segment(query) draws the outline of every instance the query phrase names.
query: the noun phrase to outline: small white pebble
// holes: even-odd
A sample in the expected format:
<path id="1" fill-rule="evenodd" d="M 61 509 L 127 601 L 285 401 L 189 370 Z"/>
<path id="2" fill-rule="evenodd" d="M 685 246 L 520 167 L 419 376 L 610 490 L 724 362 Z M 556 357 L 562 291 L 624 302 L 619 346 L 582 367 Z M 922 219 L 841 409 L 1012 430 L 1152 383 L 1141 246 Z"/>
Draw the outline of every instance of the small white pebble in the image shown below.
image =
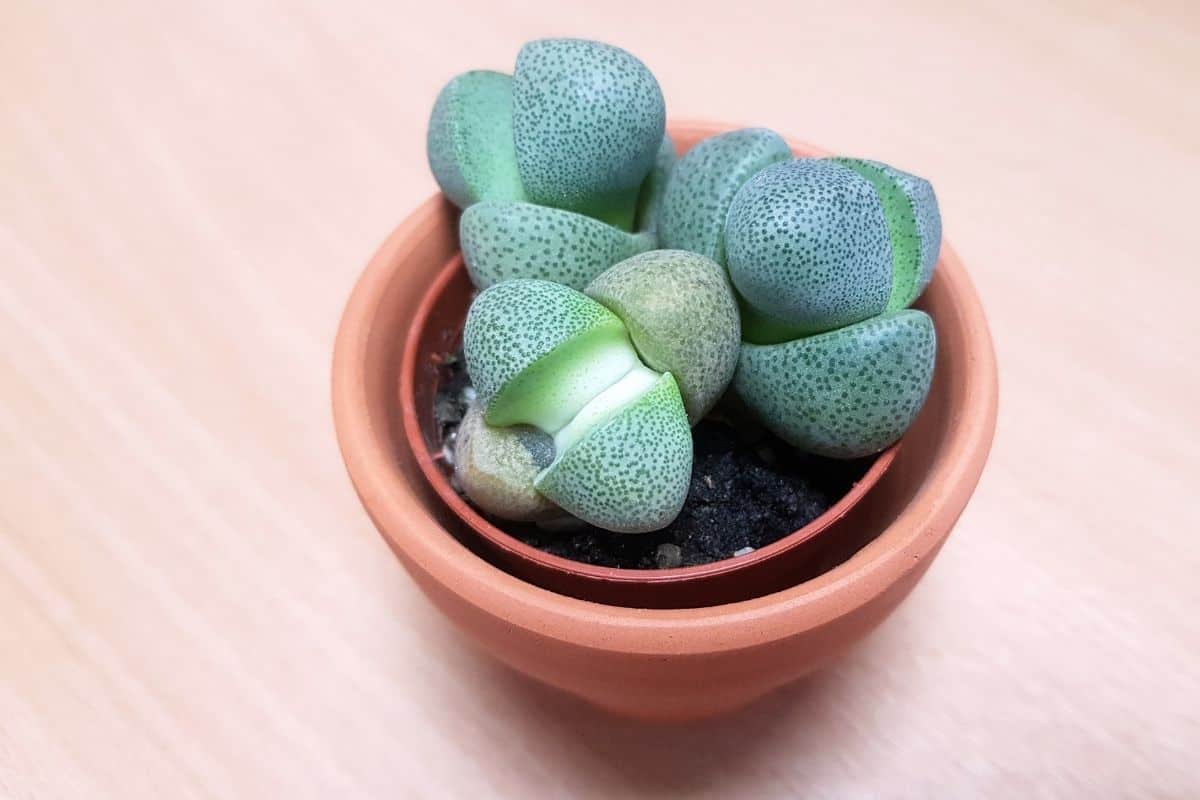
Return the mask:
<path id="1" fill-rule="evenodd" d="M 674 568 L 680 566 L 682 562 L 682 552 L 679 546 L 669 543 L 664 543 L 659 545 L 656 551 L 655 560 L 657 566 L 661 569 L 665 569 Z"/>
<path id="2" fill-rule="evenodd" d="M 471 386 L 467 386 L 462 389 L 461 396 L 462 400 L 468 404 L 472 403 L 476 399 L 477 395 L 476 390 Z"/>
<path id="3" fill-rule="evenodd" d="M 445 443 L 442 448 L 441 454 L 446 464 L 453 467 L 455 463 L 455 455 L 453 447 L 449 443 Z"/>
<path id="4" fill-rule="evenodd" d="M 747 555 L 754 552 L 755 548 L 748 546 L 741 548 L 733 553 L 733 556 L 737 557 Z"/>

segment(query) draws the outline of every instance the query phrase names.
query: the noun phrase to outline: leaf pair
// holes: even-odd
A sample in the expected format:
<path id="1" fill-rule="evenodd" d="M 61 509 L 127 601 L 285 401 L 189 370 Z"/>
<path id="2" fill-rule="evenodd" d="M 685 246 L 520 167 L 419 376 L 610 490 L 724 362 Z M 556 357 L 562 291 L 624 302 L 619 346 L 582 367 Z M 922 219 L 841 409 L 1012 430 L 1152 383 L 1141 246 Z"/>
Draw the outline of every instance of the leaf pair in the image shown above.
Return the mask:
<path id="1" fill-rule="evenodd" d="M 663 197 L 659 233 L 662 245 L 701 251 L 726 266 L 740 299 L 744 343 L 734 386 L 762 423 L 798 448 L 847 459 L 876 452 L 894 442 L 909 426 L 922 405 L 932 378 L 935 335 L 931 320 L 921 311 L 904 311 L 930 282 L 940 249 L 941 226 L 936 199 L 929 182 L 878 162 L 855 159 L 794 159 L 784 139 L 768 129 L 754 128 L 728 132 L 702 141 L 681 158 L 671 174 Z"/>
<path id="2" fill-rule="evenodd" d="M 493 460 L 512 464 L 502 491 L 494 491 L 495 482 L 464 482 L 477 504 L 503 517 L 540 509 L 531 499 L 530 488 L 575 516 L 609 530 L 631 532 L 653 531 L 670 523 L 683 505 L 690 479 L 692 448 L 689 422 L 698 421 L 720 397 L 732 377 L 739 353 L 740 330 L 735 300 L 719 266 L 707 258 L 685 251 L 654 251 L 621 262 L 595 279 L 584 294 L 558 283 L 520 278 L 499 283 L 482 292 L 471 305 L 464 333 L 465 360 L 483 412 L 483 435 L 492 437 L 498 455 Z M 554 459 L 535 468 L 532 458 L 511 459 L 515 431 L 528 430 L 527 425 L 554 439 Z M 469 474 L 474 470 L 468 459 L 489 457 L 483 450 L 460 458 L 459 468 Z"/>
<path id="3" fill-rule="evenodd" d="M 473 279 L 480 289 L 512 277 L 543 278 L 581 288 L 611 264 L 653 247 L 657 203 L 676 153 L 665 133 L 665 107 L 658 83 L 644 64 L 624 50 L 601 43 L 574 39 L 545 39 L 526 44 L 519 53 L 513 76 L 487 71 L 471 71 L 455 77 L 440 93 L 430 119 L 427 140 L 428 159 L 435 177 L 448 198 L 465 211 L 461 224 L 464 254 Z M 636 224 L 643 233 L 630 234 Z"/>

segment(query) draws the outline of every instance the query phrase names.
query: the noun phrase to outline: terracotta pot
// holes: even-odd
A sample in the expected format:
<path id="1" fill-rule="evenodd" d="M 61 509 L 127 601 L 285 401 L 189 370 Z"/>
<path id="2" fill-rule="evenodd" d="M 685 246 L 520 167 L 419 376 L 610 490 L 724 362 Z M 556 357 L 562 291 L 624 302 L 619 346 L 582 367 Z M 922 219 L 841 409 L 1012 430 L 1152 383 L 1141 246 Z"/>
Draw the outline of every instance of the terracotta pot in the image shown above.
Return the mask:
<path id="1" fill-rule="evenodd" d="M 350 477 L 370 517 L 408 572 L 439 609 L 483 649 L 523 673 L 621 714 L 656 719 L 694 718 L 729 711 L 829 663 L 878 625 L 912 589 L 931 563 L 969 499 L 985 463 L 995 427 L 997 396 L 996 366 L 986 320 L 966 271 L 950 247 L 944 245 L 936 276 L 919 305 L 932 313 L 940 342 L 930 397 L 887 474 L 855 509 L 854 536 L 837 536 L 843 551 L 826 554 L 827 571 L 790 588 L 742 602 L 692 609 L 640 609 L 598 604 L 543 589 L 489 564 L 454 535 L 455 517 L 426 481 L 406 440 L 398 394 L 404 336 L 429 286 L 457 250 L 454 210 L 438 196 L 423 204 L 387 239 L 358 282 L 344 312 L 334 351 L 333 403 L 338 439 Z M 729 126 L 679 123 L 670 128 L 681 149 Z M 817 148 L 793 143 L 798 155 L 819 155 Z"/>
<path id="2" fill-rule="evenodd" d="M 768 594 L 798 583 L 825 561 L 830 536 L 834 536 L 856 517 L 849 513 L 891 466 L 899 444 L 876 457 L 851 489 L 823 514 L 799 530 L 749 554 L 698 566 L 656 570 L 622 569 L 590 565 L 546 553 L 506 533 L 465 502 L 452 487 L 440 455 L 441 441 L 433 410 L 436 393 L 445 374 L 441 366 L 444 355 L 457 349 L 473 290 L 460 254 L 454 256 L 434 278 L 408 329 L 401 366 L 399 399 L 408 446 L 429 483 L 460 522 L 452 527 L 454 534 L 478 546 L 482 555 L 518 577 L 563 594 L 609 604 L 645 608 L 683 608 L 716 605 Z"/>

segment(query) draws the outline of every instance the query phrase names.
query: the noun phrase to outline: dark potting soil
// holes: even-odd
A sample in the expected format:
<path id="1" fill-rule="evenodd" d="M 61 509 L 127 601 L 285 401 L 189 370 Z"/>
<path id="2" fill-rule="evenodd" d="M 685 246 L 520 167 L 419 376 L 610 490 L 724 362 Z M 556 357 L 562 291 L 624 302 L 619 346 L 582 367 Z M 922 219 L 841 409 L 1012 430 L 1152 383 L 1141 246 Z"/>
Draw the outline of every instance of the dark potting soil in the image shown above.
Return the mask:
<path id="1" fill-rule="evenodd" d="M 871 460 L 841 461 L 801 453 L 731 408 L 720 408 L 693 428 L 694 460 L 688 495 L 680 515 L 664 530 L 638 535 L 612 533 L 573 519 L 542 525 L 519 523 L 487 517 L 502 530 L 528 544 L 549 553 L 593 565 L 645 569 L 700 565 L 745 553 L 766 546 L 809 523 L 842 497 L 865 472 Z M 446 356 L 434 410 L 444 443 L 451 441 L 466 409 L 469 381 L 460 354 Z M 722 415 L 737 416 L 737 426 L 731 425 Z"/>

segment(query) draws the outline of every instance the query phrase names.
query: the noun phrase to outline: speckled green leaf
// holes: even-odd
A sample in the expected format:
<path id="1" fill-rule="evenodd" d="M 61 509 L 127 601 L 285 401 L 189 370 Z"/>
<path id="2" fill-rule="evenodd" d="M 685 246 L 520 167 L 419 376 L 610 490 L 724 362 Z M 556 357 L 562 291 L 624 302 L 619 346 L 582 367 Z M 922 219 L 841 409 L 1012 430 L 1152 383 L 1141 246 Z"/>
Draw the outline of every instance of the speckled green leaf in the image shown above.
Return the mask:
<path id="1" fill-rule="evenodd" d="M 552 436 L 529 426 L 492 427 L 485 422 L 481 404 L 476 400 L 468 409 L 459 427 L 455 441 L 454 466 L 456 476 L 470 499 L 484 511 L 506 519 L 525 521 L 545 518 L 556 511 L 555 505 L 534 489 L 534 482 L 539 472 L 552 462 L 555 454 Z"/>
<path id="2" fill-rule="evenodd" d="M 743 335 L 749 342 L 779 341 L 841 327 L 881 313 L 888 303 L 892 280 L 892 254 L 889 232 L 881 201 L 872 183 L 844 165 L 821 159 L 800 159 L 773 164 L 758 172 L 738 192 L 730 208 L 726 228 L 727 265 L 731 279 L 744 300 Z"/>
<path id="3" fill-rule="evenodd" d="M 481 289 L 512 278 L 537 278 L 556 282 L 580 289 L 611 265 L 654 246 L 654 237 L 649 233 L 631 234 L 593 218 L 569 211 L 526 203 L 480 202 L 467 209 L 461 216 L 459 230 L 464 259 L 473 283 Z"/>
<path id="4" fill-rule="evenodd" d="M 645 65 L 630 53 L 611 45 L 579 39 L 544 39 L 525 44 L 519 53 L 513 79 L 513 123 L 517 162 L 524 187 L 533 202 L 576 211 L 602 219 L 623 229 L 631 230 L 640 185 L 655 161 L 665 129 L 665 108 L 660 86 Z"/>
<path id="5" fill-rule="evenodd" d="M 605 271 L 588 286 L 585 292 L 622 318 L 642 359 L 650 368 L 675 375 L 691 424 L 702 418 L 721 396 L 732 377 L 737 364 L 740 341 L 740 323 L 736 302 L 722 268 L 708 257 L 682 250 L 657 250 L 634 256 Z"/>
<path id="6" fill-rule="evenodd" d="M 913 208 L 920 247 L 920 269 L 916 292 L 906 305 L 914 301 L 924 290 L 932 279 L 940 253 L 942 237 L 942 224 L 938 202 L 933 188 L 930 182 L 924 179 L 879 162 L 868 161 L 893 179 L 900 190 L 909 198 Z"/>
<path id="7" fill-rule="evenodd" d="M 678 514 L 687 496 L 692 462 L 692 440 L 682 400 L 671 374 L 666 374 L 645 394 L 600 425 L 593 428 L 536 478 L 535 486 L 539 492 L 570 513 L 603 529 L 636 534 L 666 527 Z"/>
<path id="8" fill-rule="evenodd" d="M 778 134 L 764 128 L 747 128 L 715 135 L 698 143 L 682 157 L 671 174 L 663 198 L 658 229 L 660 247 L 687 250 L 704 255 L 723 265 L 725 261 L 724 229 L 729 207 L 738 191 L 753 175 L 772 163 L 791 158 L 790 148 Z"/>
<path id="9" fill-rule="evenodd" d="M 837 458 L 854 458 L 880 451 L 897 440 L 911 424 L 925 401 L 932 379 L 937 341 L 931 318 L 917 309 L 892 312 L 827 333 L 774 345 L 744 344 L 734 383 L 736 392 L 764 425 L 801 450 Z"/>
<path id="10" fill-rule="evenodd" d="M 663 196 L 671 173 L 677 161 L 677 153 L 674 143 L 668 133 L 664 135 L 653 166 L 644 180 L 639 193 L 638 206 L 635 225 L 637 230 L 655 234 Z"/>
<path id="11" fill-rule="evenodd" d="M 622 321 L 603 306 L 568 286 L 541 280 L 517 279 L 498 283 L 480 293 L 470 307 L 464 329 L 464 353 L 469 376 L 485 409 L 486 420 L 493 425 L 533 424 L 551 433 L 567 422 L 584 404 L 638 362 Z"/>
<path id="12" fill-rule="evenodd" d="M 456 205 L 465 208 L 480 200 L 525 200 L 525 193 L 520 181 L 513 138 L 512 111 L 512 80 L 509 75 L 488 71 L 472 71 L 458 75 L 443 88 L 435 102 L 427 132 L 427 157 L 435 178 L 445 194 Z"/>
<path id="13" fill-rule="evenodd" d="M 880 197 L 888 224 L 893 256 L 893 280 L 887 310 L 897 310 L 911 305 L 930 281 L 940 248 L 941 224 L 935 195 L 928 181 L 878 162 L 859 159 L 839 158 L 835 160 L 854 170 L 874 185 Z"/>

